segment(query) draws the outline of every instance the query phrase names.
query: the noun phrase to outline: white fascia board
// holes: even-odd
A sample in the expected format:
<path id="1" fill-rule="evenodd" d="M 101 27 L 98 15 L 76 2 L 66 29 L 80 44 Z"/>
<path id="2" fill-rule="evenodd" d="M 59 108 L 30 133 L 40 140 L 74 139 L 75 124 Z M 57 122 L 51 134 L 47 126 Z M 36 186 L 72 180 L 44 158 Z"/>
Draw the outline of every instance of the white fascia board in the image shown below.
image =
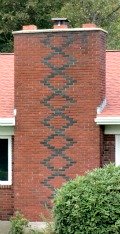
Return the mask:
<path id="1" fill-rule="evenodd" d="M 0 118 L 0 126 L 15 126 L 15 118 Z"/>
<path id="2" fill-rule="evenodd" d="M 98 125 L 111 125 L 109 124 L 114 125 L 119 125 L 120 123 L 120 117 L 97 117 L 96 116 L 95 121 Z"/>

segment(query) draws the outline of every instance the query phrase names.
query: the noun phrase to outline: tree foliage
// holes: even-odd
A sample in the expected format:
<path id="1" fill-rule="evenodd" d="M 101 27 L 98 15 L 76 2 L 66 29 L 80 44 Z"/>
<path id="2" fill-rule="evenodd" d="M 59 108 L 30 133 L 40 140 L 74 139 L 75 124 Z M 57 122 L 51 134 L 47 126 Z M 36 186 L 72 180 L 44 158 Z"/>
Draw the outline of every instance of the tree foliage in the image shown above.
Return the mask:
<path id="1" fill-rule="evenodd" d="M 54 0 L 56 1 L 50 0 L 45 0 L 47 1 L 39 0 L 21 0 L 17 1 L 13 0 L 0 0 L 0 51 L 2 52 L 7 51 L 11 51 L 12 49 L 13 42 L 12 33 L 13 30 L 19 30 L 21 29 L 23 25 L 30 24 L 34 24 L 38 26 L 38 28 L 48 28 L 52 25 L 50 21 L 52 12 L 55 12 L 61 9 L 61 8 L 66 1 L 64 0 Z"/>
<path id="2" fill-rule="evenodd" d="M 120 35 L 120 0 L 96 0 L 98 1 L 90 0 L 71 0 L 65 4 L 64 5 L 59 12 L 60 16 L 65 16 L 71 21 L 71 25 L 74 27 L 79 27 L 84 23 L 94 23 L 98 26 L 102 27 L 108 31 L 108 48 L 111 49 L 120 49 L 120 39 L 119 41 Z"/>
<path id="3" fill-rule="evenodd" d="M 52 16 L 60 16 L 67 17 L 71 22 L 71 27 L 80 27 L 84 23 L 89 22 L 93 22 L 102 27 L 108 30 L 109 34 L 108 43 L 108 48 L 114 48 L 112 49 L 120 48 L 119 32 L 120 30 L 120 0 L 96 0 L 98 1 L 90 0 L 45 0 L 47 1 L 39 0 L 21 0 L 17 1 L 13 0 L 0 0 L 0 52 L 8 51 L 8 52 L 12 50 L 13 42 L 12 34 L 12 30 L 20 30 L 22 27 L 22 25 L 29 24 L 34 24 L 38 26 L 38 28 L 48 28 L 52 26 L 50 20 Z"/>

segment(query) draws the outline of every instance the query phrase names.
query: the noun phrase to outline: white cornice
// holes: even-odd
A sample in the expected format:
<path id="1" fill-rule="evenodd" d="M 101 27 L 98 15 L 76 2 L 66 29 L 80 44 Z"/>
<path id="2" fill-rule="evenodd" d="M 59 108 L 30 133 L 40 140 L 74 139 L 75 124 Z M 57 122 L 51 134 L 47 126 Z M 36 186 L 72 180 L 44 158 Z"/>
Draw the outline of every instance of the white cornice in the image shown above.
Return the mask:
<path id="1" fill-rule="evenodd" d="M 111 125 L 109 124 L 115 125 L 119 125 L 120 123 L 120 117 L 97 117 L 96 116 L 95 121 L 98 125 Z"/>
<path id="2" fill-rule="evenodd" d="M 105 33 L 107 33 L 107 31 L 101 28 L 61 28 L 59 29 L 43 29 L 39 30 L 41 29 L 33 30 L 27 30 L 13 31 L 12 33 L 13 35 L 18 34 L 27 34 L 31 33 L 29 34 L 44 33 L 49 33 L 53 32 L 51 33 L 62 32 L 70 32 L 85 31 L 101 31 Z"/>
<path id="3" fill-rule="evenodd" d="M 15 126 L 15 118 L 0 118 L 0 126 Z"/>

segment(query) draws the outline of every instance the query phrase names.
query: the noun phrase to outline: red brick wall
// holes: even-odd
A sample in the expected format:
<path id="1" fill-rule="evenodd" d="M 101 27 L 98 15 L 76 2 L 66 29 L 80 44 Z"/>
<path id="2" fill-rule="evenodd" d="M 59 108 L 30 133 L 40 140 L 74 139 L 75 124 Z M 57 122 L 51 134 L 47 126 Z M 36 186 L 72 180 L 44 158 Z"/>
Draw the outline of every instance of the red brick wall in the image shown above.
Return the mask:
<path id="1" fill-rule="evenodd" d="M 63 183 L 79 174 L 81 175 L 86 171 L 100 166 L 100 128 L 95 124 L 94 119 L 96 116 L 96 109 L 105 96 L 105 33 L 101 31 L 92 31 L 88 31 L 39 33 L 33 34 L 19 34 L 15 35 L 15 107 L 17 111 L 15 133 L 15 174 L 14 178 L 15 210 L 20 210 L 27 217 L 31 220 L 40 220 L 39 215 L 46 212 L 45 205 L 52 206 L 50 201 L 53 196 L 55 188 L 59 187 Z"/>
<path id="2" fill-rule="evenodd" d="M 12 217 L 13 211 L 13 188 L 12 190 L 10 186 L 0 186 L 0 220 L 6 220 L 10 218 L 11 215 Z"/>
<path id="3" fill-rule="evenodd" d="M 102 165 L 103 165 L 107 164 L 111 162 L 114 163 L 115 161 L 115 135 L 104 135 L 104 146 L 103 150 Z"/>

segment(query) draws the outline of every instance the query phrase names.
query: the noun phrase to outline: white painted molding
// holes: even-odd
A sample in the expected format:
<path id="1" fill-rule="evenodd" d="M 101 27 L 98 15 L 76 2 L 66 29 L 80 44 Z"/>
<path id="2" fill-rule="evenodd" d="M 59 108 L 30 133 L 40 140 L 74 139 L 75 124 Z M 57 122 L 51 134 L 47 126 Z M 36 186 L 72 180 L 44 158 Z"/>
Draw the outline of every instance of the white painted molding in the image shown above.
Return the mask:
<path id="1" fill-rule="evenodd" d="M 103 110 L 105 107 L 107 103 L 106 99 L 105 98 L 97 108 L 97 114 L 100 114 Z"/>
<path id="2" fill-rule="evenodd" d="M 41 29 L 33 30 L 27 30 L 13 31 L 12 33 L 13 35 L 18 34 L 27 34 L 32 33 L 30 34 L 43 33 L 49 33 L 54 32 L 52 33 L 61 32 L 68 32 L 83 31 L 101 31 L 105 33 L 109 33 L 107 31 L 101 28 L 97 28 L 98 27 L 94 28 L 67 28 L 51 29 L 45 29 L 39 30 Z"/>
<path id="3" fill-rule="evenodd" d="M 118 166 L 120 165 L 120 135 L 115 135 L 115 165 Z"/>
<path id="4" fill-rule="evenodd" d="M 120 123 L 120 117 L 97 117 L 94 119 L 97 124 L 100 125 L 111 125 L 109 124 L 114 125 L 119 125 Z"/>
<path id="5" fill-rule="evenodd" d="M 17 113 L 17 109 L 14 109 L 14 115 L 15 117 Z"/>
<path id="6" fill-rule="evenodd" d="M 15 118 L 0 118 L 0 126 L 15 126 Z"/>

